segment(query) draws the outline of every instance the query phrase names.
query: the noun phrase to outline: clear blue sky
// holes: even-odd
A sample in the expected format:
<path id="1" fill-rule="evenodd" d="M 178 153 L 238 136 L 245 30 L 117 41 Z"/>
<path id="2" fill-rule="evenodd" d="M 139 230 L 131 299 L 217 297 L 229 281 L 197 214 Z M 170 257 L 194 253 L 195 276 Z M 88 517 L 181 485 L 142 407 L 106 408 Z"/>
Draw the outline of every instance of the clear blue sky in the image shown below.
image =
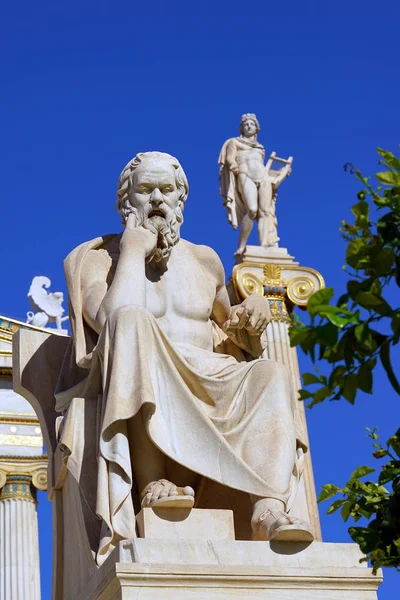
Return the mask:
<path id="1" fill-rule="evenodd" d="M 17 3 L 3 2 L 0 8 L 1 86 L 1 160 L 0 164 L 2 288 L 0 298 L 0 313 L 23 320 L 29 307 L 26 296 L 33 275 L 43 274 L 52 278 L 53 290 L 65 290 L 61 261 L 74 246 L 99 234 L 120 230 L 119 217 L 114 209 L 116 181 L 122 168 L 137 151 L 162 150 L 177 156 L 186 170 L 191 188 L 182 235 L 193 242 L 209 244 L 220 254 L 229 276 L 238 236 L 228 227 L 218 191 L 217 156 L 224 139 L 235 135 L 242 112 L 255 112 L 261 124 L 260 142 L 281 156 L 295 156 L 293 174 L 282 186 L 277 209 L 281 242 L 304 265 L 319 269 L 329 285 L 340 287 L 346 281 L 341 271 L 343 247 L 338 231 L 339 222 L 348 215 L 358 187 L 341 166 L 351 160 L 368 174 L 377 169 L 376 146 L 395 150 L 399 141 L 400 112 L 399 41 L 400 4 L 394 0 L 379 3 L 365 0 L 327 2 L 287 0 L 283 2 L 254 1 L 148 2 L 70 0 L 66 3 L 43 1 L 34 3 L 23 0 Z M 354 408 L 341 402 L 312 409 L 308 418 L 317 488 L 326 482 L 344 483 L 354 467 L 371 462 L 369 441 L 365 438 L 365 426 L 379 426 L 383 439 L 393 433 L 398 401 L 382 375 L 378 376 L 374 397 L 361 397 Z M 50 597 L 51 561 L 50 507 L 40 493 L 40 520 L 43 599 Z M 337 516 L 324 517 L 325 505 L 321 507 L 324 541 L 348 541 L 347 528 Z M 382 600 L 394 599 L 400 576 L 388 571 L 379 596 Z M 301 358 L 301 367 L 309 371 L 308 363 Z"/>

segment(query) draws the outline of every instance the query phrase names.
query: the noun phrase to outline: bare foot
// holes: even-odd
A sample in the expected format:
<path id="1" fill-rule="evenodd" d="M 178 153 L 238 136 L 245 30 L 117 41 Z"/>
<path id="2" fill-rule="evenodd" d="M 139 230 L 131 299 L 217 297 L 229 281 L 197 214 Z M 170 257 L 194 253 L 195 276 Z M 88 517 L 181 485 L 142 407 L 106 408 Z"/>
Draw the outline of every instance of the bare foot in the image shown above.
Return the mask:
<path id="1" fill-rule="evenodd" d="M 256 520 L 252 520 L 253 540 L 274 541 L 311 542 L 315 539 L 314 538 L 310 526 L 306 522 L 283 511 L 272 509 L 266 509 Z"/>
<path id="2" fill-rule="evenodd" d="M 246 247 L 246 246 L 242 247 L 239 247 L 234 254 L 235 257 L 241 257 L 245 251 Z"/>
<path id="3" fill-rule="evenodd" d="M 146 486 L 142 493 L 142 508 L 157 506 L 174 507 L 191 508 L 194 504 L 194 490 L 189 486 L 182 488 L 165 479 L 152 482 Z"/>

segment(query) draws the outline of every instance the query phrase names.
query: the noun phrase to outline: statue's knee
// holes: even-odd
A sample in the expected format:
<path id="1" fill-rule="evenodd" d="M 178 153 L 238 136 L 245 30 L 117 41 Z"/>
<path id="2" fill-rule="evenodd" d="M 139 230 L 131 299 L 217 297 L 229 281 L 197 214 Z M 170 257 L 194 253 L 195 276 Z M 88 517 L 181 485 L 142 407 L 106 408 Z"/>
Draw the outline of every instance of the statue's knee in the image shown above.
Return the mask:
<path id="1" fill-rule="evenodd" d="M 273 396 L 272 400 L 276 405 L 275 409 L 285 411 L 291 407 L 291 392 L 289 376 L 286 366 L 281 363 L 265 359 L 260 359 L 256 362 L 254 375 L 257 379 L 259 381 L 265 382 L 266 389 L 275 385 L 279 391 L 279 393 Z"/>
<path id="2" fill-rule="evenodd" d="M 248 209 L 248 216 L 251 220 L 255 220 L 257 216 L 257 211 L 255 210 L 250 209 L 249 211 Z"/>

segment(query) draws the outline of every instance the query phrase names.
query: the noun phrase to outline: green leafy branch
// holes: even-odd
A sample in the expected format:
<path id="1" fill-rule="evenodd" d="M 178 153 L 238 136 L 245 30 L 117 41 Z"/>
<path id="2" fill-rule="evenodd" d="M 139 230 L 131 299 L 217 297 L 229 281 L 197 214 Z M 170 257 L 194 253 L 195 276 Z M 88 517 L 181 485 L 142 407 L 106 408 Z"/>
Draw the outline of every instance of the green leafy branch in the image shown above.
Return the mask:
<path id="1" fill-rule="evenodd" d="M 389 302 L 388 291 L 400 287 L 400 160 L 391 153 L 378 148 L 381 163 L 385 170 L 375 174 L 378 184 L 375 188 L 352 164 L 344 166 L 361 182 L 363 189 L 357 194 L 357 202 L 352 206 L 353 223 L 342 221 L 341 234 L 347 244 L 344 268 L 349 276 L 345 292 L 333 305 L 334 290 L 330 288 L 320 290 L 311 297 L 306 308 L 311 321 L 306 325 L 296 316 L 289 333 L 292 346 L 299 346 L 312 360 L 316 372 L 303 374 L 304 389 L 300 390 L 300 399 L 306 401 L 308 408 L 327 400 L 345 400 L 354 404 L 358 391 L 373 394 L 373 371 L 380 361 L 395 392 L 400 395 L 400 383 L 391 362 L 391 351 L 400 341 L 400 309 Z M 362 516 L 371 522 L 365 527 L 349 527 L 349 534 L 367 556 L 364 560 L 371 560 L 374 573 L 381 566 L 400 567 L 400 428 L 384 447 L 377 443 L 376 429 L 370 432 L 375 448 L 373 455 L 377 460 L 385 457 L 390 459 L 382 468 L 377 483 L 360 480 L 376 470 L 366 466 L 356 469 L 343 489 L 329 483 L 324 486 L 319 497 L 320 502 L 342 493 L 342 498 L 334 501 L 328 510 L 329 515 L 340 508 L 342 517 L 346 522 L 350 516 L 357 522 Z M 326 374 L 317 369 L 316 362 L 324 364 Z"/>
<path id="2" fill-rule="evenodd" d="M 371 520 L 366 527 L 349 527 L 349 534 L 366 556 L 360 562 L 371 560 L 374 575 L 379 567 L 394 567 L 400 571 L 400 429 L 387 442 L 385 448 L 377 443 L 378 437 L 375 429 L 369 431 L 369 435 L 374 441 L 374 451 L 373 456 L 377 459 L 389 457 L 389 462 L 382 466 L 377 483 L 370 481 L 360 481 L 366 476 L 375 472 L 375 469 L 367 466 L 360 466 L 353 472 L 345 486 L 340 488 L 332 484 L 324 485 L 318 499 L 319 503 L 340 494 L 343 498 L 333 501 L 326 514 L 331 514 L 340 509 L 342 518 L 346 522 L 351 517 L 356 523 L 363 517 Z M 391 483 L 392 491 L 383 486 Z"/>
<path id="3" fill-rule="evenodd" d="M 312 391 L 308 389 L 301 390 L 301 400 L 307 400 L 309 408 L 326 399 L 335 400 L 342 398 L 353 404 L 358 390 L 371 394 L 373 390 L 373 371 L 379 359 L 395 391 L 400 395 L 400 385 L 391 363 L 391 348 L 400 341 L 400 307 L 392 307 L 385 296 L 390 284 L 400 285 L 400 161 L 392 153 L 378 149 L 382 163 L 388 170 L 375 174 L 378 181 L 384 184 L 374 189 L 366 178 L 354 167 L 348 166 L 365 188 L 358 194 L 358 201 L 352 208 L 354 223 L 342 222 L 342 235 L 347 243 L 345 269 L 349 275 L 347 290 L 334 305 L 330 303 L 334 295 L 334 289 L 328 288 L 318 291 L 309 300 L 307 310 L 310 317 L 310 324 L 305 324 L 296 318 L 290 330 L 291 346 L 299 345 L 315 364 L 318 359 L 331 366 L 329 377 L 318 372 L 303 374 L 303 382 L 306 387 L 315 384 L 319 386 Z M 373 207 L 380 218 L 372 220 L 370 214 Z"/>

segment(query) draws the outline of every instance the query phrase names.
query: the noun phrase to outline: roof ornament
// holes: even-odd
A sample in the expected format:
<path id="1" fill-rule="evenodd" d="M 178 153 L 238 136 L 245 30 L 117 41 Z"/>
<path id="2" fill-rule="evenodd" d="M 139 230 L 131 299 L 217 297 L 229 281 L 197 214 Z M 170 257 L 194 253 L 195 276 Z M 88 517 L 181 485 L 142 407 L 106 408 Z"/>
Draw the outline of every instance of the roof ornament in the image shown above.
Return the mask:
<path id="1" fill-rule="evenodd" d="M 62 292 L 55 292 L 51 293 L 46 291 L 51 285 L 51 281 L 48 277 L 42 276 L 37 276 L 33 278 L 28 294 L 28 298 L 32 307 L 37 312 L 28 311 L 26 322 L 34 326 L 54 330 L 51 328 L 47 327 L 48 323 L 56 323 L 56 330 L 64 335 L 68 335 L 68 330 L 62 328 L 62 323 L 69 319 L 68 315 L 63 317 L 65 310 L 62 306 L 64 300 L 64 296 Z"/>

